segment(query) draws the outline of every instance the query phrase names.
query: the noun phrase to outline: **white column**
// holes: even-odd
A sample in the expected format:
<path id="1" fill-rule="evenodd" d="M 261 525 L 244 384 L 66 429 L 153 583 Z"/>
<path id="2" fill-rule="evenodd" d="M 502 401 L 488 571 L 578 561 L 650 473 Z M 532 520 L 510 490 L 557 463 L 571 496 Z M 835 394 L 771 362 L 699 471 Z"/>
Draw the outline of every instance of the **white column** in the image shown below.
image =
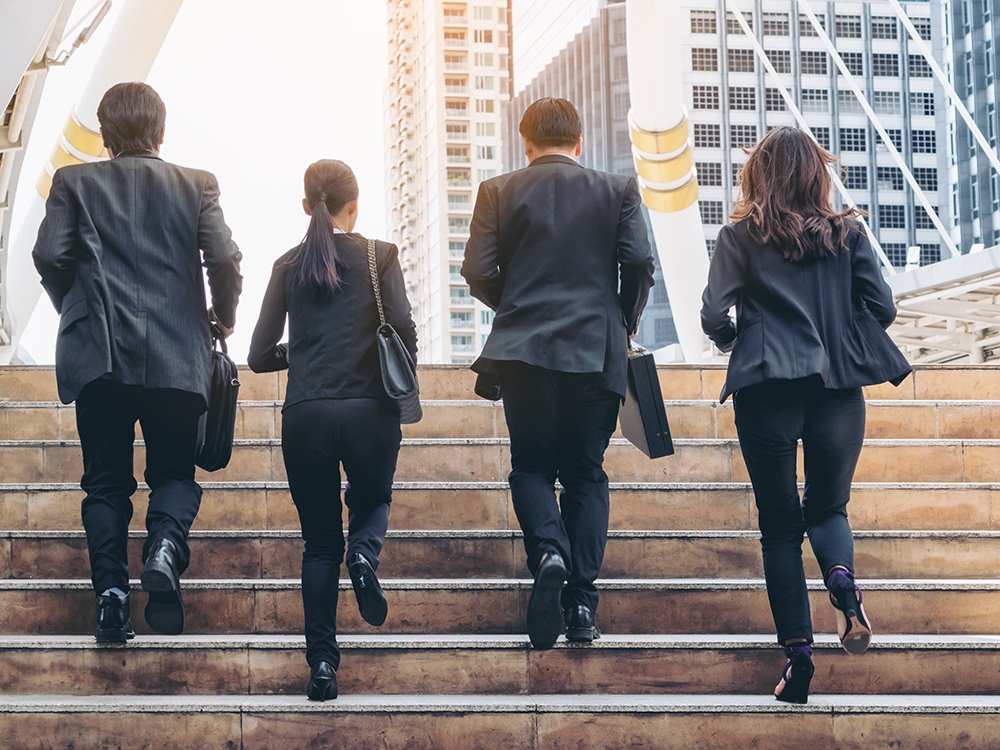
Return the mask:
<path id="1" fill-rule="evenodd" d="M 709 263 L 699 209 L 697 178 L 694 168 L 690 128 L 683 100 L 680 30 L 684 22 L 682 4 L 673 0 L 627 0 L 628 63 L 631 110 L 629 117 L 634 156 L 644 203 L 648 208 L 673 317 L 684 359 L 690 362 L 700 361 L 706 348 L 705 338 L 700 325 L 701 294 L 706 283 Z"/>
<path id="2" fill-rule="evenodd" d="M 99 134 L 97 107 L 106 90 L 116 83 L 145 80 L 184 0 L 127 0 L 111 32 L 77 105 L 70 114 L 65 127 L 37 184 L 38 192 L 20 196 L 20 200 L 30 203 L 27 207 L 19 205 L 19 209 L 28 211 L 20 233 L 11 243 L 8 255 L 7 309 L 13 329 L 12 344 L 0 348 L 0 365 L 8 364 L 42 294 L 42 290 L 30 256 L 44 212 L 44 205 L 54 171 L 63 165 L 99 160 L 105 157 Z"/>

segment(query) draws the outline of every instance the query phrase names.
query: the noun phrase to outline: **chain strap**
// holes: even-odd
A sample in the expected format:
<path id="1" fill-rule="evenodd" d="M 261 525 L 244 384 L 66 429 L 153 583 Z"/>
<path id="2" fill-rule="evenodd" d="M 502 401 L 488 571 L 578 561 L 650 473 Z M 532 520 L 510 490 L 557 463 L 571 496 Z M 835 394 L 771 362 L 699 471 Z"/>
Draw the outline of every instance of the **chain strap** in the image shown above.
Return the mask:
<path id="1" fill-rule="evenodd" d="M 380 324 L 385 325 L 385 318 L 377 272 L 375 249 L 375 240 L 368 238 L 367 243 L 369 269 L 379 314 Z"/>

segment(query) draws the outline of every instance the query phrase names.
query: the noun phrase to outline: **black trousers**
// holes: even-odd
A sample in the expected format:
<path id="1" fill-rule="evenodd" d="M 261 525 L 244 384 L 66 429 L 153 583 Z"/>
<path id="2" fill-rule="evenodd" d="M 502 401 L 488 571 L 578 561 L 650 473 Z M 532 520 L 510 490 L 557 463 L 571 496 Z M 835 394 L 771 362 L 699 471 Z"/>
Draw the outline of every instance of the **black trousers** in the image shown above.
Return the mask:
<path id="1" fill-rule="evenodd" d="M 854 572 L 853 539 L 846 508 L 865 433 L 865 404 L 861 388 L 827 390 L 818 376 L 792 381 L 769 381 L 739 390 L 735 397 L 735 414 L 740 445 L 748 469 L 757 504 L 767 592 L 780 644 L 800 637 L 812 642 L 813 636 L 801 547 L 804 533 L 808 535 L 825 581 L 833 567 L 842 566 Z M 800 501 L 796 479 L 796 449 L 799 438 L 803 444 L 805 487 Z"/>
<path id="2" fill-rule="evenodd" d="M 165 539 L 173 541 L 179 553 L 180 573 L 188 567 L 190 556 L 187 540 L 188 533 L 200 506 L 202 490 L 194 480 L 196 446 L 199 416 L 206 409 L 201 395 L 170 389 L 148 389 L 98 379 L 85 386 L 76 402 L 76 417 L 84 460 L 82 518 L 86 533 L 94 588 L 98 594 L 113 586 L 129 592 L 127 548 L 128 529 L 133 513 L 131 498 L 137 487 L 133 466 L 133 450 L 136 422 L 141 423 L 147 462 L 144 477 L 151 490 L 146 518 L 147 537 L 141 554 L 144 562 L 153 543 Z"/>
<path id="3" fill-rule="evenodd" d="M 529 570 L 534 574 L 544 553 L 559 552 L 568 566 L 568 579 L 561 598 L 564 609 L 581 604 L 596 610 L 600 596 L 593 582 L 599 575 L 606 545 L 609 513 L 608 477 L 603 468 L 604 454 L 615 428 L 621 397 L 596 385 L 596 375 L 557 372 L 519 362 L 504 362 L 500 371 L 505 415 L 509 431 L 512 469 L 509 480 L 513 505 L 524 535 Z M 563 488 L 557 504 L 554 485 L 557 478 Z"/>
<path id="4" fill-rule="evenodd" d="M 336 619 L 341 564 L 345 553 L 341 498 L 341 463 L 348 481 L 343 500 L 348 509 L 348 553 L 361 553 L 377 569 L 388 523 L 393 481 L 401 439 L 398 410 L 389 399 L 359 398 L 355 399 L 320 399 L 297 403 L 284 410 L 282 420 L 282 449 L 291 495 L 299 515 L 305 544 L 302 569 L 302 586 L 308 663 L 312 666 L 323 660 L 337 669 L 341 656 L 336 640 Z"/>

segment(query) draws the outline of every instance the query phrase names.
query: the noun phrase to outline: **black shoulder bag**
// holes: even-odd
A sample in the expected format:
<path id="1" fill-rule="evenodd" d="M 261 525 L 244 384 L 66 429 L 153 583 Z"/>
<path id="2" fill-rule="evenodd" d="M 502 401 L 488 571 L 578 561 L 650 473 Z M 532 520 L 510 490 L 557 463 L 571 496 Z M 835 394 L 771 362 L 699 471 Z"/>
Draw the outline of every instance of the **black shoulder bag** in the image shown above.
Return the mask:
<path id="1" fill-rule="evenodd" d="M 420 421 L 422 417 L 422 409 L 419 397 L 419 389 L 414 362 L 398 334 L 391 325 L 386 322 L 382 301 L 377 269 L 374 240 L 370 239 L 367 242 L 369 269 L 379 314 L 380 324 L 376 333 L 382 381 L 387 395 L 394 400 L 399 410 L 401 424 L 412 424 Z"/>
<path id="2" fill-rule="evenodd" d="M 234 437 L 238 395 L 240 384 L 236 365 L 228 355 L 227 345 L 224 340 L 213 335 L 212 364 L 212 373 L 208 409 L 200 418 L 196 464 L 204 470 L 212 472 L 226 467 L 231 459 Z M 221 351 L 215 347 L 216 343 L 221 346 Z"/>

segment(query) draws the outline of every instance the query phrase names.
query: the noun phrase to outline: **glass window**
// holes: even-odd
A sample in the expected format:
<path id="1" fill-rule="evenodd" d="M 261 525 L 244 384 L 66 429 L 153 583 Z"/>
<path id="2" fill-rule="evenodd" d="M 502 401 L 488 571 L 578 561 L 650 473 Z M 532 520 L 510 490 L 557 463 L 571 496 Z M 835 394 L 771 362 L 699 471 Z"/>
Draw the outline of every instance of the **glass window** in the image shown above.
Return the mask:
<path id="1" fill-rule="evenodd" d="M 740 87 L 734 86 L 729 88 L 729 106 L 731 110 L 756 110 L 756 89 L 753 87 Z"/>
<path id="2" fill-rule="evenodd" d="M 846 151 L 863 152 L 867 150 L 866 128 L 841 128 L 839 132 L 840 136 L 840 143 L 841 151 Z"/>
<path id="3" fill-rule="evenodd" d="M 727 11 L 727 34 L 733 35 L 737 34 L 741 35 L 744 33 L 741 26 L 733 13 Z M 752 14 L 744 12 L 743 15 L 751 31 L 753 27 L 753 21 Z"/>
<path id="4" fill-rule="evenodd" d="M 763 31 L 763 35 L 776 36 L 789 36 L 790 30 L 789 17 L 787 13 L 764 12 L 762 15 Z"/>
<path id="5" fill-rule="evenodd" d="M 804 74 L 811 74 L 826 75 L 828 71 L 826 52 L 816 51 L 801 51 L 801 72 Z"/>
<path id="6" fill-rule="evenodd" d="M 722 186 L 722 164 L 714 162 L 697 162 L 695 166 L 698 178 L 698 181 L 701 186 Z"/>
<path id="7" fill-rule="evenodd" d="M 922 40 L 930 41 L 932 36 L 931 24 L 929 19 L 921 19 L 913 18 L 911 21 L 915 29 Z"/>
<path id="8" fill-rule="evenodd" d="M 812 127 L 812 132 L 819 145 L 828 150 L 830 149 L 830 127 Z"/>
<path id="9" fill-rule="evenodd" d="M 901 92 L 873 91 L 872 106 L 876 114 L 898 115 L 901 114 Z"/>
<path id="10" fill-rule="evenodd" d="M 908 57 L 909 69 L 909 73 L 912 78 L 930 78 L 934 76 L 930 65 L 926 59 L 921 55 L 910 54 Z"/>
<path id="11" fill-rule="evenodd" d="M 801 99 L 801 111 L 806 112 L 818 112 L 825 113 L 829 112 L 829 92 L 825 89 L 803 89 Z"/>
<path id="12" fill-rule="evenodd" d="M 838 105 L 840 113 L 845 114 L 863 114 L 864 110 L 860 102 L 852 91 L 848 90 L 838 90 Z"/>
<path id="13" fill-rule="evenodd" d="M 487 146 L 477 146 L 477 159 L 484 160 L 492 160 L 496 158 L 496 147 L 491 145 Z"/>
<path id="14" fill-rule="evenodd" d="M 912 130 L 912 144 L 914 153 L 936 153 L 936 130 Z"/>
<path id="15" fill-rule="evenodd" d="M 627 54 L 620 54 L 613 57 L 613 78 L 616 80 L 628 80 Z"/>
<path id="16" fill-rule="evenodd" d="M 702 223 L 707 224 L 721 225 L 725 222 L 723 203 L 722 201 L 708 201 L 698 200 Z"/>
<path id="17" fill-rule="evenodd" d="M 926 191 L 938 191 L 938 170 L 935 168 L 919 167 L 914 167 L 912 172 L 916 181 L 921 188 Z"/>
<path id="18" fill-rule="evenodd" d="M 931 218 L 927 213 L 923 206 L 917 205 L 915 208 L 914 224 L 916 229 L 935 229 L 935 226 Z"/>
<path id="19" fill-rule="evenodd" d="M 477 169 L 477 181 L 482 182 L 497 176 L 497 169 Z"/>
<path id="20" fill-rule="evenodd" d="M 836 36 L 839 38 L 862 38 L 862 29 L 860 16 L 837 15 L 835 24 Z"/>
<path id="21" fill-rule="evenodd" d="M 732 187 L 736 188 L 740 187 L 742 174 L 743 163 L 731 163 L 731 181 Z"/>
<path id="22" fill-rule="evenodd" d="M 691 33 L 715 34 L 717 32 L 716 21 L 717 21 L 716 12 L 712 10 L 690 10 L 690 17 Z"/>
<path id="23" fill-rule="evenodd" d="M 475 65 L 479 67 L 493 67 L 494 62 L 493 57 L 493 53 L 475 53 Z"/>
<path id="24" fill-rule="evenodd" d="M 474 41 L 477 43 L 487 43 L 491 44 L 493 41 L 493 34 L 492 30 L 476 29 L 478 30 L 474 30 Z"/>
<path id="25" fill-rule="evenodd" d="M 877 166 L 877 176 L 878 186 L 880 190 L 904 190 L 904 178 L 902 172 L 898 167 L 886 166 Z"/>
<path id="26" fill-rule="evenodd" d="M 694 124 L 694 139 L 696 148 L 721 148 L 721 129 L 720 125 L 714 124 Z"/>
<path id="27" fill-rule="evenodd" d="M 730 125 L 730 136 L 732 148 L 751 147 L 757 143 L 757 125 Z"/>
<path id="28" fill-rule="evenodd" d="M 852 75 L 859 76 L 864 75 L 864 58 L 863 53 L 857 52 L 842 52 L 841 57 L 844 62 L 847 69 Z"/>
<path id="29" fill-rule="evenodd" d="M 775 88 L 767 88 L 765 92 L 766 96 L 766 111 L 786 111 L 787 107 L 786 103 L 779 90 Z"/>
<path id="30" fill-rule="evenodd" d="M 800 15 L 800 36 L 809 37 L 817 37 L 818 35 L 808 17 L 804 15 Z M 820 26 L 825 30 L 826 28 L 826 18 L 822 14 L 817 16 Z"/>
<path id="31" fill-rule="evenodd" d="M 899 60 L 898 55 L 891 53 L 873 53 L 872 60 L 873 75 L 877 76 L 899 78 Z"/>
<path id="32" fill-rule="evenodd" d="M 910 97 L 910 102 L 911 114 L 918 116 L 935 116 L 935 111 L 934 94 L 931 92 L 911 92 Z"/>
<path id="33" fill-rule="evenodd" d="M 719 87 L 715 86 L 693 86 L 693 103 L 694 109 L 702 109 L 719 110 Z"/>
<path id="34" fill-rule="evenodd" d="M 718 67 L 717 50 L 713 48 L 691 48 L 692 71 L 717 71 Z"/>
<path id="35" fill-rule="evenodd" d="M 849 165 L 844 168 L 846 172 L 844 179 L 845 187 L 849 190 L 868 190 L 868 168 L 865 166 L 857 166 Z"/>
<path id="36" fill-rule="evenodd" d="M 755 72 L 755 58 L 753 50 L 745 49 L 728 49 L 728 63 L 730 72 Z"/>
<path id="37" fill-rule="evenodd" d="M 782 74 L 787 74 L 791 73 L 791 54 L 790 50 L 769 50 L 765 53 L 777 73 Z"/>
<path id="38" fill-rule="evenodd" d="M 893 40 L 897 39 L 897 19 L 890 17 L 876 17 L 872 16 L 871 23 L 872 39 L 889 39 Z"/>
<path id="39" fill-rule="evenodd" d="M 903 205 L 887 204 L 889 205 L 879 204 L 879 229 L 906 229 L 905 217 L 906 207 Z"/>
<path id="40" fill-rule="evenodd" d="M 893 267 L 904 267 L 906 264 L 906 255 L 907 247 L 906 243 L 881 243 L 884 252 Z"/>

